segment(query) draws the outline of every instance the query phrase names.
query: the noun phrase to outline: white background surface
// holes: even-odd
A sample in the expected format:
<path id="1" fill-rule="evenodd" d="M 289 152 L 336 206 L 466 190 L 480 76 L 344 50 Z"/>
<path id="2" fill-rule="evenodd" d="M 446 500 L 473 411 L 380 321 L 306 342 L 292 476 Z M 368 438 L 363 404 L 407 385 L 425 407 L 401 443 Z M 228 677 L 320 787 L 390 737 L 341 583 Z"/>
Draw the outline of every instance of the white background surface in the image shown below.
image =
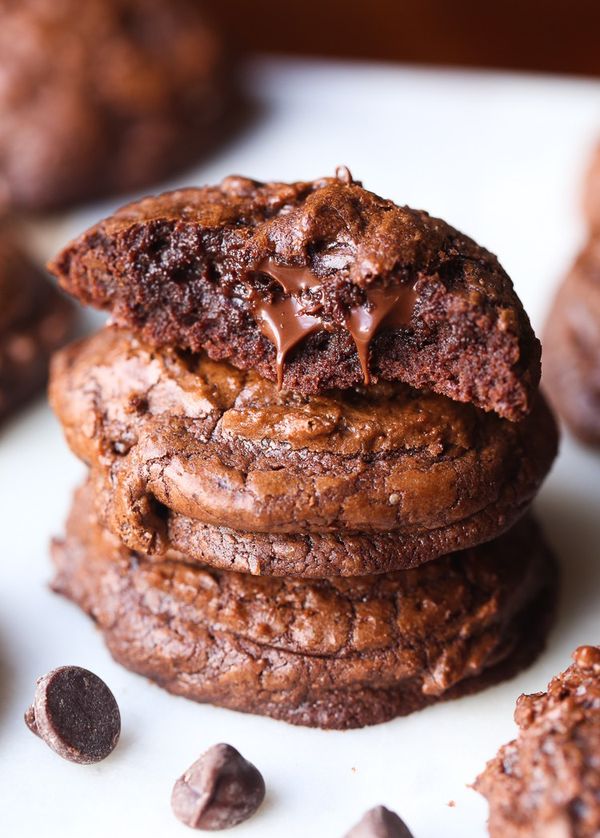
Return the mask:
<path id="1" fill-rule="evenodd" d="M 67 450 L 55 419 L 41 401 L 0 431 L 0 505 L 2 520 L 0 607 L 0 830 L 4 836 L 182 836 L 192 834 L 172 817 L 169 804 L 172 783 L 206 747 L 221 740 L 234 744 L 263 771 L 269 794 L 260 814 L 231 833 L 238 838 L 313 836 L 338 837 L 368 808 L 381 802 L 398 811 L 418 838 L 484 836 L 487 805 L 467 786 L 501 743 L 513 737 L 512 707 L 519 693 L 544 688 L 549 678 L 568 664 L 570 652 L 581 642 L 600 642 L 600 457 L 564 438 L 559 459 L 536 505 L 563 567 L 564 582 L 560 616 L 546 652 L 532 669 L 501 687 L 374 728 L 342 733 L 317 731 L 192 703 L 172 696 L 112 663 L 93 624 L 73 606 L 50 592 L 49 537 L 60 533 L 72 490 L 84 471 Z M 381 67 L 264 62 L 255 64 L 247 82 L 260 100 L 262 118 L 209 164 L 180 179 L 179 183 L 205 183 L 235 172 L 266 179 L 300 179 L 332 174 L 337 164 L 348 164 L 356 178 L 381 195 L 437 213 L 499 254 L 539 331 L 555 285 L 583 236 L 577 192 L 588 152 L 600 125 L 600 84 L 529 77 L 429 72 Z M 21 717 L 32 697 L 36 677 L 65 662 L 90 667 L 107 681 L 120 703 L 123 721 L 122 741 L 112 757 L 97 766 L 81 767 L 61 760 L 26 730 Z M 37 244 L 48 256 L 75 233 L 112 208 L 109 204 L 45 225 Z"/>

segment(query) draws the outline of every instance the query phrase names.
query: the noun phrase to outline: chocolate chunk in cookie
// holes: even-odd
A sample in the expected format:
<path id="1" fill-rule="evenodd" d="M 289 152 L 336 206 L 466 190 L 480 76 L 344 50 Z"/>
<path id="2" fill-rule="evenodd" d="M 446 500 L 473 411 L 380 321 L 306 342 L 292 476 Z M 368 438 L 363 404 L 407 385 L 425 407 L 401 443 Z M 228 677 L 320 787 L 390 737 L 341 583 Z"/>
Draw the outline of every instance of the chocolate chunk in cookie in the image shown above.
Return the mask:
<path id="1" fill-rule="evenodd" d="M 110 311 L 116 323 L 131 328 L 151 344 L 207 352 L 213 360 L 227 360 L 241 369 L 251 369 L 291 391 L 309 394 L 383 380 L 397 380 L 493 411 L 514 421 L 531 411 L 540 372 L 540 347 L 510 280 L 494 256 L 444 222 L 424 212 L 398 206 L 362 188 L 345 170 L 336 177 L 297 183 L 261 183 L 240 177 L 228 177 L 219 186 L 180 190 L 130 204 L 84 233 L 58 256 L 51 266 L 64 288 L 84 302 Z"/>
<path id="2" fill-rule="evenodd" d="M 60 756 L 70 761 L 82 764 L 96 763 L 106 758 L 116 747 L 120 735 L 121 723 L 119 709 L 113 694 L 102 680 L 92 672 L 77 666 L 61 666 L 37 680 L 34 703 L 25 714 L 25 721 L 30 730 L 40 737 Z"/>
<path id="3" fill-rule="evenodd" d="M 159 561 L 128 550 L 98 524 L 90 484 L 77 497 L 67 528 L 66 541 L 54 543 L 55 589 L 76 602 L 95 619 L 114 657 L 127 667 L 188 698 L 310 726 L 343 729 L 379 723 L 439 701 L 470 693 L 510 676 L 529 663 L 540 651 L 553 616 L 556 587 L 555 564 L 534 523 L 527 519 L 497 541 L 445 557 L 415 570 L 351 578 L 309 579 L 286 577 L 258 577 L 189 564 L 181 554 Z"/>
<path id="4" fill-rule="evenodd" d="M 261 773 L 234 748 L 227 744 L 218 744 L 206 751 L 175 783 L 171 800 L 172 809 L 177 818 L 188 826 L 196 829 L 214 831 L 231 828 L 251 817 L 261 805 L 265 796 L 265 784 Z"/>
<path id="5" fill-rule="evenodd" d="M 547 691 L 519 697 L 514 718 L 519 727 L 518 738 L 501 748 L 476 781 L 475 788 L 488 799 L 490 807 L 489 831 L 492 838 L 508 836 L 571 836 L 575 838 L 594 838 L 600 831 L 600 646 L 581 646 L 574 652 L 572 665 L 549 683 Z"/>
<path id="6" fill-rule="evenodd" d="M 433 393 L 390 382 L 310 397 L 284 392 L 254 372 L 241 372 L 227 364 L 168 350 L 152 350 L 121 329 L 109 328 L 59 353 L 54 363 L 50 398 L 73 450 L 103 478 L 106 488 L 101 504 L 105 522 L 132 548 L 157 555 L 174 548 L 205 563 L 257 572 L 306 575 L 357 574 L 411 566 L 502 533 L 523 513 L 550 467 L 558 445 L 555 424 L 542 400 L 538 400 L 532 414 L 516 424 Z M 244 531 L 260 534 L 258 538 L 245 538 Z"/>
<path id="7" fill-rule="evenodd" d="M 0 204 L 33 211 L 51 209 L 116 193 L 121 193 L 155 183 L 195 160 L 217 139 L 232 98 L 229 63 L 219 36 L 207 21 L 201 0 L 62 0 L 58 2 L 22 1 L 3 4 L 0 37 Z"/>

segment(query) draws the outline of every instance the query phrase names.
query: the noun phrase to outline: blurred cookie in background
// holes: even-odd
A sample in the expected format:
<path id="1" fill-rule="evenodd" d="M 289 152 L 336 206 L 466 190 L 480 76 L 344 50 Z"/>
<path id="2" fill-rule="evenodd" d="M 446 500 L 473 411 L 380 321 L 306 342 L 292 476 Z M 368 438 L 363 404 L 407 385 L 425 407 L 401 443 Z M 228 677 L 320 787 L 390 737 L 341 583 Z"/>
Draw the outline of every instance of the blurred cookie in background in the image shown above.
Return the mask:
<path id="1" fill-rule="evenodd" d="M 46 382 L 49 358 L 52 352 L 68 340 L 72 333 L 75 316 L 74 307 L 55 287 L 41 269 L 37 267 L 23 249 L 14 230 L 7 221 L 0 223 L 0 421 L 43 387 Z"/>
<path id="2" fill-rule="evenodd" d="M 600 445 L 600 237 L 591 240 L 579 255 L 570 271 L 558 290 L 546 324 L 544 346 L 544 385 L 552 404 L 574 435 L 587 444 Z"/>
<path id="3" fill-rule="evenodd" d="M 587 174 L 584 186 L 584 210 L 589 229 L 588 240 L 560 285 L 553 301 L 544 332 L 543 384 L 552 405 L 574 435 L 583 442 L 592 445 L 600 446 L 600 142 Z"/>
<path id="4" fill-rule="evenodd" d="M 600 140 L 596 147 L 590 163 L 585 181 L 584 188 L 583 203 L 585 216 L 591 230 L 600 235 Z"/>
<path id="5" fill-rule="evenodd" d="M 0 0 L 0 204 L 26 211 L 46 211 L 140 188 L 167 176 L 198 159 L 221 135 L 233 91 L 233 74 L 220 38 L 207 20 L 200 0 L 32 0 L 13 3 Z"/>

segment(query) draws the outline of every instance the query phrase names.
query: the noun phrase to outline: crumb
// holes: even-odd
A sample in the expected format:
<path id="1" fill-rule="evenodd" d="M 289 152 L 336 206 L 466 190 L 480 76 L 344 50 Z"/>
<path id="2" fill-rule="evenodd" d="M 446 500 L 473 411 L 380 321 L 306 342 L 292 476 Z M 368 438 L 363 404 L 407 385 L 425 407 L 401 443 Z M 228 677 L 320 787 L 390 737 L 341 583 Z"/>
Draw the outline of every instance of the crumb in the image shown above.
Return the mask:
<path id="1" fill-rule="evenodd" d="M 456 803 L 454 800 L 450 800 L 447 804 L 448 807 L 452 808 L 456 807 Z"/>

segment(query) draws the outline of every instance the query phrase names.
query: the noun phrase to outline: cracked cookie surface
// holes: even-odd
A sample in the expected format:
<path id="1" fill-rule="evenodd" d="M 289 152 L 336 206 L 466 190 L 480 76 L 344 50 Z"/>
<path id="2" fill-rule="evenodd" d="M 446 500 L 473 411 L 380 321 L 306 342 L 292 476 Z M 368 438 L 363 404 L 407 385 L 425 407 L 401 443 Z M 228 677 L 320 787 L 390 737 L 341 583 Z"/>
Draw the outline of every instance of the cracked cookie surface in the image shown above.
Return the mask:
<path id="1" fill-rule="evenodd" d="M 283 392 L 257 374 L 187 353 L 152 349 L 118 327 L 110 327 L 60 352 L 54 360 L 50 396 L 72 450 L 94 470 L 96 482 L 105 484 L 102 505 L 105 523 L 130 547 L 154 554 L 175 548 L 203 562 L 236 569 L 290 575 L 357 574 L 411 566 L 502 533 L 523 513 L 550 467 L 557 448 L 556 426 L 542 399 L 528 418 L 516 424 L 438 395 L 390 382 L 310 397 Z M 259 534 L 260 539 L 245 538 L 245 533 Z"/>
<path id="2" fill-rule="evenodd" d="M 430 703 L 475 691 L 512 675 L 539 653 L 553 614 L 556 582 L 555 565 L 534 523 L 528 518 L 496 542 L 446 557 L 416 570 L 367 577 L 318 580 L 248 576 L 189 564 L 181 554 L 160 561 L 129 550 L 98 524 L 90 483 L 77 494 L 64 540 L 54 543 L 55 589 L 78 603 L 97 622 L 114 657 L 124 665 L 189 698 L 274 717 L 299 724 L 335 728 L 360 727 L 412 712 Z"/>
<path id="3" fill-rule="evenodd" d="M 180 190 L 132 203 L 90 229 L 64 249 L 50 266 L 65 289 L 85 303 L 109 310 L 115 322 L 134 331 L 150 344 L 207 352 L 213 360 L 225 360 L 242 369 L 253 369 L 268 380 L 280 380 L 286 389 L 309 394 L 354 386 L 365 380 L 400 380 L 418 389 L 429 389 L 517 421 L 531 411 L 540 374 L 540 347 L 511 282 L 494 255 L 442 221 L 421 211 L 399 206 L 368 191 L 344 169 L 336 177 L 297 183 L 263 183 L 232 176 L 217 186 Z"/>

